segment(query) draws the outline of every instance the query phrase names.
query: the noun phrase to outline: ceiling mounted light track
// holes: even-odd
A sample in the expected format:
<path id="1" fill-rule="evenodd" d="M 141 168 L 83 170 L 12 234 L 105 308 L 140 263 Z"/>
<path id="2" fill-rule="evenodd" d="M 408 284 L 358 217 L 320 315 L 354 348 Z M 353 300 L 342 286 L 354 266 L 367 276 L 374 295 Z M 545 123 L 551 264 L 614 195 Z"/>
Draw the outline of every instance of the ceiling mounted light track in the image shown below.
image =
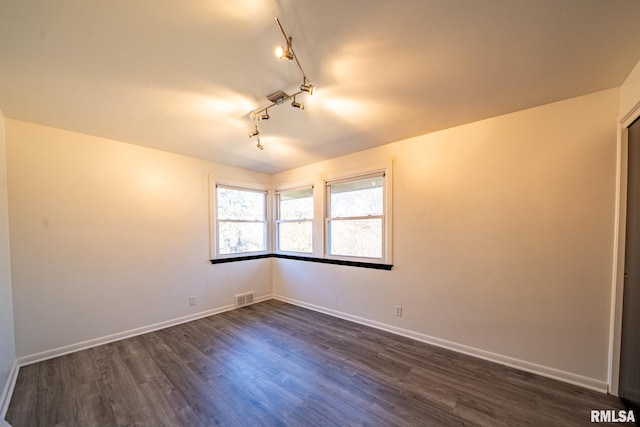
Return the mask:
<path id="1" fill-rule="evenodd" d="M 288 94 L 281 90 L 278 91 L 273 93 L 267 96 L 267 99 L 273 103 L 274 104 L 280 104 L 286 101 L 291 98 Z M 265 112 L 268 107 L 267 107 L 264 108 Z"/>
<path id="2" fill-rule="evenodd" d="M 302 75 L 303 80 L 298 92 L 290 95 L 283 91 L 279 90 L 267 96 L 271 104 L 255 110 L 250 113 L 254 121 L 254 130 L 249 132 L 249 137 L 257 136 L 260 133 L 257 127 L 258 122 L 269 119 L 268 109 L 281 104 L 292 99 L 291 106 L 301 110 L 305 108 L 304 104 L 296 100 L 296 96 L 303 94 L 305 92 L 313 95 L 315 91 L 315 86 L 310 83 L 297 57 L 293 48 L 293 38 L 287 35 L 278 18 L 274 18 L 286 42 L 286 46 L 280 46 L 276 48 L 275 53 L 277 58 L 282 59 L 286 59 L 290 61 L 295 61 Z M 265 150 L 258 137 L 257 147 L 261 150 Z"/>

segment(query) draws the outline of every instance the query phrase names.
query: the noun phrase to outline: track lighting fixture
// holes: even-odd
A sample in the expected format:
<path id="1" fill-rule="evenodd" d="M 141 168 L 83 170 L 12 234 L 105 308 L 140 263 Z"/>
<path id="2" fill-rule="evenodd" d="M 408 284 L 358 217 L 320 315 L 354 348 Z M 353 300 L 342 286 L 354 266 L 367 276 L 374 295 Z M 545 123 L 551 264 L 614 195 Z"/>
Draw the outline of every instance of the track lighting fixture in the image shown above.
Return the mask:
<path id="1" fill-rule="evenodd" d="M 301 110 L 304 110 L 304 104 L 302 103 L 296 102 L 295 97 L 294 95 L 291 105 L 295 108 L 297 108 Z"/>
<path id="2" fill-rule="evenodd" d="M 286 42 L 286 46 L 280 46 L 276 48 L 275 53 L 277 58 L 282 59 L 295 60 L 303 78 L 303 82 L 299 87 L 299 91 L 291 95 L 279 90 L 267 96 L 267 99 L 272 103 L 264 107 L 252 111 L 251 116 L 254 121 L 254 130 L 249 132 L 249 137 L 259 136 L 259 132 L 257 128 L 257 122 L 269 119 L 268 108 L 279 105 L 291 99 L 291 103 L 292 107 L 304 110 L 304 103 L 296 101 L 296 96 L 303 94 L 305 92 L 313 95 L 315 91 L 315 86 L 309 82 L 294 51 L 292 37 L 288 37 L 278 18 L 274 18 Z M 260 150 L 264 149 L 258 137 L 257 146 Z"/>
<path id="3" fill-rule="evenodd" d="M 294 58 L 293 54 L 290 49 L 291 48 L 287 47 L 278 46 L 275 51 L 275 54 L 278 59 L 284 59 L 293 60 Z"/>
<path id="4" fill-rule="evenodd" d="M 306 76 L 304 76 L 303 79 L 303 84 L 300 85 L 300 90 L 306 92 L 307 92 L 311 95 L 313 95 L 315 92 L 315 86 L 307 81 Z"/>
<path id="5" fill-rule="evenodd" d="M 292 47 L 292 38 L 287 36 L 278 18 L 275 18 L 276 21 L 285 39 L 286 43 L 286 47 L 278 46 L 275 51 L 276 57 L 279 59 L 284 59 L 293 60 L 295 56 Z M 297 62 L 297 57 L 296 60 Z"/>
<path id="6" fill-rule="evenodd" d="M 265 111 L 257 115 L 256 118 L 259 121 L 267 120 L 271 117 L 270 116 L 267 109 L 265 109 Z"/>
<path id="7" fill-rule="evenodd" d="M 310 93 L 312 95 L 314 94 L 315 90 L 315 86 L 311 84 L 303 84 L 300 86 L 300 90 L 303 91 Z"/>

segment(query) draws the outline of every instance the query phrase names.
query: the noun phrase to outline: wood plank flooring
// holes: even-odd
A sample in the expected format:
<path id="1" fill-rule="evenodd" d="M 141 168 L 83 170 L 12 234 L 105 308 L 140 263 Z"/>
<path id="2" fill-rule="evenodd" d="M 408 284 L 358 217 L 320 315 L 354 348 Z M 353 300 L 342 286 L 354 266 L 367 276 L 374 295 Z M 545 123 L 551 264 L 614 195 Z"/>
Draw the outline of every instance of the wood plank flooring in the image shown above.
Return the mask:
<path id="1" fill-rule="evenodd" d="M 435 347 L 364 326 L 270 299 L 265 302 L 173 327 L 67 355 L 21 368 L 6 418 L 14 427 L 29 426 L 355 426 L 571 426 L 590 425 L 590 409 L 623 409 L 620 401 L 616 398 Z"/>

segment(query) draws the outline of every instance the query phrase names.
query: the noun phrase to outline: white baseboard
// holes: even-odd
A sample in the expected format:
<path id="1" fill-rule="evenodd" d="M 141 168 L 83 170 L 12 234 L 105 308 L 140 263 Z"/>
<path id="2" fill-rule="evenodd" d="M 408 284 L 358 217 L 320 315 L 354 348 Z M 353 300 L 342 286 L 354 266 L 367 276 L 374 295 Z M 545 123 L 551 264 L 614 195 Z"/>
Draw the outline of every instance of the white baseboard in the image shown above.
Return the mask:
<path id="1" fill-rule="evenodd" d="M 7 379 L 0 396 L 0 424 L 1 426 L 9 406 L 18 375 L 19 367 L 18 361 L 14 360 Z M 5 421 L 5 425 L 9 425 Z"/>
<path id="2" fill-rule="evenodd" d="M 336 317 L 382 330 L 454 351 L 521 370 L 568 383 L 603 393 L 607 393 L 607 382 L 560 370 L 472 347 L 438 338 L 401 328 L 319 306 L 279 295 L 273 295 L 273 299 L 296 305 Z"/>
<path id="3" fill-rule="evenodd" d="M 572 384 L 603 393 L 607 393 L 607 382 L 603 381 L 491 352 L 390 325 L 330 309 L 279 295 L 266 295 L 255 299 L 254 303 L 258 303 L 266 300 L 273 299 L 292 304 L 382 330 L 475 357 Z M 94 339 L 89 340 L 18 358 L 7 385 L 0 401 L 0 410 L 6 411 L 20 366 L 24 366 L 78 351 L 184 323 L 235 309 L 235 305 L 228 305 L 198 313 Z M 4 412 L 0 412 L 0 420 L 4 416 Z"/>
<path id="4" fill-rule="evenodd" d="M 43 361 L 75 352 L 128 338 L 188 322 L 232 310 L 236 309 L 235 305 L 224 306 L 181 317 L 137 328 L 89 340 L 48 350 L 30 355 L 19 357 L 17 361 L 19 366 L 24 366 Z M 273 298 L 270 294 L 255 299 L 254 304 L 263 301 Z"/>

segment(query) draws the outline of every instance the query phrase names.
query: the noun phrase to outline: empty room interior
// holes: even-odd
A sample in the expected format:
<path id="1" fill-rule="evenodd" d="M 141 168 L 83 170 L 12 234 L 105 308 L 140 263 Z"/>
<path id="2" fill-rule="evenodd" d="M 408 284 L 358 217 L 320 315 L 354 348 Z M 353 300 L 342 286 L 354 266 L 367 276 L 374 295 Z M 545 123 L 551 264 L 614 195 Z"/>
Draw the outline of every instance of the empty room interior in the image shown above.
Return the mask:
<path id="1" fill-rule="evenodd" d="M 86 1 L 0 0 L 0 426 L 402 425 L 469 426 L 632 424 L 640 417 L 640 227 L 640 98 L 640 3 L 636 0 L 408 0 L 296 1 L 292 0 Z"/>

